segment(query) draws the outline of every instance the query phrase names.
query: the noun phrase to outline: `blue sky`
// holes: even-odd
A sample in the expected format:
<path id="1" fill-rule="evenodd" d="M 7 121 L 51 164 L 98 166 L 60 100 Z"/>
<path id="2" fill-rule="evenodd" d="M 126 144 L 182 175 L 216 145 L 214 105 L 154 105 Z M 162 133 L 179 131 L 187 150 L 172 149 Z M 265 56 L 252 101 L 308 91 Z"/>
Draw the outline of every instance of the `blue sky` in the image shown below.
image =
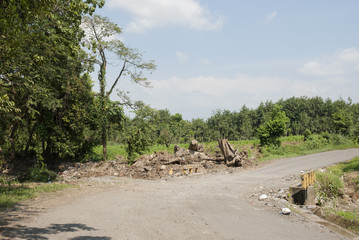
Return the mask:
<path id="1" fill-rule="evenodd" d="M 243 105 L 254 109 L 262 102 L 269 100 L 275 101 L 295 96 L 318 96 L 334 99 L 351 97 L 354 102 L 359 102 L 359 33 L 358 29 L 359 17 L 359 1 L 353 0 L 340 1 L 322 0 L 283 1 L 195 0 L 107 0 L 106 5 L 96 13 L 108 18 L 124 29 L 120 38 L 126 45 L 144 52 L 144 59 L 154 59 L 158 67 L 152 74 L 144 73 L 152 84 L 152 88 L 143 88 L 124 79 L 119 83 L 118 88 L 130 92 L 130 96 L 136 100 L 141 100 L 157 109 L 169 109 L 172 114 L 181 113 L 185 119 L 200 118 L 208 118 L 217 109 L 227 109 L 238 112 Z M 110 83 L 115 77 L 118 66 L 112 64 L 107 79 Z M 116 93 L 111 96 L 116 101 Z"/>

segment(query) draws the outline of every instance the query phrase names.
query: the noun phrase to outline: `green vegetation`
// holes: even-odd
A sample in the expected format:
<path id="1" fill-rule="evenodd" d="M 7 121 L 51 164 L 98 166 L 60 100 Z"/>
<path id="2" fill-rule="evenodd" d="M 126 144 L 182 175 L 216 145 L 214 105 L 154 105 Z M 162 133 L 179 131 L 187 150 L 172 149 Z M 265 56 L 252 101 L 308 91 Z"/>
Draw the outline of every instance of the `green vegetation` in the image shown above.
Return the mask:
<path id="1" fill-rule="evenodd" d="M 330 172 L 326 173 L 318 172 L 316 173 L 317 183 L 316 185 L 317 189 L 317 198 L 320 206 L 321 205 L 322 205 L 330 199 L 334 199 L 338 197 L 339 196 L 343 195 L 343 192 L 344 184 L 341 178 L 334 174 Z"/>
<path id="2" fill-rule="evenodd" d="M 20 159 L 24 163 L 41 161 L 48 166 L 55 166 L 64 161 L 79 161 L 113 159 L 119 155 L 127 158 L 130 162 L 141 154 L 153 152 L 158 148 L 172 151 L 173 144 L 188 144 L 190 140 L 195 139 L 201 142 L 211 143 L 224 138 L 232 142 L 245 140 L 252 141 L 256 150 L 259 145 L 264 159 L 297 155 L 343 147 L 355 147 L 359 140 L 359 103 L 341 99 L 334 101 L 317 97 L 294 97 L 273 102 L 269 101 L 262 103 L 254 109 L 238 105 L 239 111 L 217 110 L 207 119 L 199 119 L 185 120 L 180 113 L 171 113 L 166 109 L 157 110 L 141 102 L 132 102 L 123 91 L 116 91 L 121 101 L 112 101 L 111 97 L 119 81 L 124 78 L 141 85 L 150 86 L 143 72 L 150 72 L 156 68 L 154 61 L 144 61 L 142 53 L 135 49 L 127 47 L 118 37 L 122 29 L 104 17 L 95 14 L 96 9 L 104 5 L 104 0 L 84 0 L 52 1 L 39 0 L 17 1 L 0 1 L 0 162 L 12 164 Z M 37 180 L 51 179 L 51 172 L 40 166 L 30 166 L 29 179 Z M 109 84 L 107 72 L 112 63 L 119 66 L 116 78 Z M 133 111 L 133 117 L 125 116 L 123 108 L 129 105 Z M 90 74 L 98 64 L 98 78 L 92 81 Z M 94 81 L 99 83 L 100 90 L 96 94 L 92 87 Z M 249 143 L 240 144 L 239 148 L 245 148 Z M 214 145 L 209 144 L 210 151 L 215 151 Z M 98 145 L 102 145 L 102 154 L 99 153 Z M 281 137 L 293 138 L 297 140 L 286 140 Z"/>
<path id="3" fill-rule="evenodd" d="M 269 146 L 280 147 L 281 143 L 280 138 L 282 136 L 286 133 L 286 126 L 289 121 L 284 111 L 282 111 L 282 106 L 275 104 L 273 110 L 272 110 L 270 119 L 259 127 L 257 131 L 258 131 L 258 133 L 261 145 L 265 146 Z"/>
<path id="4" fill-rule="evenodd" d="M 313 134 L 310 141 L 303 141 L 304 137 L 299 135 L 295 136 L 281 137 L 280 140 L 283 144 L 279 147 L 275 146 L 269 146 L 261 147 L 258 139 L 248 140 L 230 141 L 233 147 L 240 150 L 244 150 L 248 151 L 249 157 L 256 153 L 254 152 L 260 150 L 256 155 L 258 157 L 257 161 L 265 161 L 274 159 L 291 157 L 304 155 L 326 151 L 353 148 L 358 147 L 358 144 L 353 143 L 349 138 L 335 135 L 325 135 L 326 139 L 322 136 Z M 128 159 L 127 145 L 111 142 L 108 146 L 108 159 L 111 160 L 122 158 L 123 159 Z M 156 144 L 148 146 L 146 150 L 142 151 L 142 154 L 150 154 L 161 151 L 172 153 L 175 145 L 178 145 L 183 148 L 188 148 L 188 143 L 181 143 L 183 144 L 171 144 L 167 146 L 163 144 Z M 207 153 L 213 154 L 219 150 L 217 141 L 210 142 L 202 142 Z M 93 160 L 102 160 L 102 148 L 100 145 L 95 147 L 93 153 L 86 158 Z"/>
<path id="5" fill-rule="evenodd" d="M 342 211 L 338 211 L 336 214 L 345 218 L 346 219 L 350 220 L 354 220 L 359 221 L 359 213 L 357 212 L 350 212 Z"/>
<path id="6" fill-rule="evenodd" d="M 279 158 L 283 158 L 304 155 L 333 150 L 338 150 L 342 149 L 355 148 L 359 146 L 348 138 L 340 135 L 332 134 L 323 134 L 321 135 L 311 135 L 310 140 L 302 140 L 306 137 L 301 136 L 285 137 L 281 138 L 281 142 L 285 143 L 278 147 L 276 146 L 268 146 L 261 149 L 262 155 L 260 161 L 269 160 Z"/>
<path id="7" fill-rule="evenodd" d="M 334 165 L 328 168 L 327 171 L 331 172 L 337 176 L 339 177 L 343 176 L 344 173 L 348 173 L 356 171 L 359 171 L 359 157 L 355 158 L 350 161 L 345 162 Z"/>
<path id="8" fill-rule="evenodd" d="M 87 34 L 86 33 L 85 43 L 86 47 L 94 53 L 93 62 L 99 65 L 98 81 L 100 86 L 100 92 L 98 96 L 99 103 L 98 110 L 99 114 L 98 118 L 99 126 L 101 130 L 101 138 L 103 149 L 103 155 L 104 159 L 107 159 L 107 143 L 108 135 L 107 131 L 110 123 L 115 124 L 119 124 L 123 118 L 123 114 L 120 102 L 111 102 L 109 98 L 121 77 L 126 75 L 130 76 L 132 82 L 147 86 L 150 84 L 143 76 L 142 70 L 154 70 L 156 66 L 153 61 L 146 62 L 142 60 L 142 54 L 135 49 L 127 48 L 121 41 L 116 38 L 122 32 L 121 28 L 114 23 L 110 22 L 107 18 L 96 15 L 91 16 L 85 16 L 83 19 L 83 24 Z M 106 87 L 107 83 L 106 78 L 108 61 L 111 54 L 116 56 L 117 62 L 121 63 L 120 70 L 109 91 L 106 91 Z M 129 144 L 129 156 L 133 158 L 133 151 L 139 154 L 142 145 L 137 143 Z M 131 139 L 136 138 L 133 135 Z M 110 38 L 114 38 L 111 40 L 107 40 Z"/>
<path id="9" fill-rule="evenodd" d="M 34 186 L 31 186 L 31 184 L 23 184 L 13 183 L 9 182 L 7 185 L 3 184 L 0 184 L 0 211 L 6 208 L 13 207 L 17 202 L 36 197 L 41 193 L 54 192 L 68 188 L 73 187 L 72 185 L 64 184 L 42 184 Z"/>
<path id="10" fill-rule="evenodd" d="M 41 162 L 36 165 L 32 167 L 29 168 L 28 171 L 26 178 L 27 181 L 36 182 L 51 182 L 55 180 L 57 176 L 58 175 L 54 172 L 48 169 L 44 163 L 42 162 Z"/>
<path id="11" fill-rule="evenodd" d="M 317 188 L 321 203 L 330 199 L 334 199 L 343 194 L 343 190 L 344 186 L 343 180 L 340 178 L 346 173 L 351 173 L 349 172 L 359 171 L 359 156 L 349 161 L 341 163 L 328 167 L 325 172 L 317 172 Z"/>
<path id="12" fill-rule="evenodd" d="M 317 193 L 317 197 L 319 204 L 323 206 L 326 210 L 328 215 L 337 215 L 342 217 L 345 219 L 351 222 L 343 225 L 345 227 L 359 234 L 359 214 L 356 209 L 350 210 L 343 210 L 337 208 L 337 198 L 344 194 L 344 187 L 352 184 L 352 182 L 343 182 L 342 176 L 347 173 L 355 172 L 359 172 L 359 156 L 349 161 L 341 163 L 328 167 L 325 172 L 317 172 L 317 181 L 316 185 Z M 351 180 L 357 184 L 354 189 L 359 190 L 359 175 L 357 179 Z M 334 206 L 333 204 L 326 204 L 329 202 L 334 202 Z"/>

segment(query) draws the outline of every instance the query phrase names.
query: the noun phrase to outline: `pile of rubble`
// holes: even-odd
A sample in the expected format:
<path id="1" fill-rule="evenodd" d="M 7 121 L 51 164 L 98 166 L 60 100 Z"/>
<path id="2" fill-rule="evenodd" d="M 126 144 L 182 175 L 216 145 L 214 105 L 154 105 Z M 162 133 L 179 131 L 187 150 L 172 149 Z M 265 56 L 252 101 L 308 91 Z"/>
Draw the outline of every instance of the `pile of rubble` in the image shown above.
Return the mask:
<path id="1" fill-rule="evenodd" d="M 95 162 L 68 164 L 64 164 L 60 166 L 59 176 L 64 180 L 69 180 L 87 177 L 113 176 L 124 177 L 148 179 L 157 179 L 166 178 L 170 176 L 178 176 L 199 173 L 205 173 L 218 170 L 222 168 L 241 166 L 249 166 L 253 162 L 253 158 L 249 159 L 246 151 L 240 152 L 231 147 L 227 140 L 222 140 L 225 144 L 219 145 L 224 155 L 217 155 L 213 156 L 205 153 L 202 145 L 195 140 L 192 140 L 187 150 L 178 146 L 174 146 L 174 154 L 163 152 L 156 152 L 150 155 L 144 155 L 137 159 L 135 163 L 130 165 L 124 161 L 117 161 Z M 230 150 L 232 154 L 227 154 Z"/>

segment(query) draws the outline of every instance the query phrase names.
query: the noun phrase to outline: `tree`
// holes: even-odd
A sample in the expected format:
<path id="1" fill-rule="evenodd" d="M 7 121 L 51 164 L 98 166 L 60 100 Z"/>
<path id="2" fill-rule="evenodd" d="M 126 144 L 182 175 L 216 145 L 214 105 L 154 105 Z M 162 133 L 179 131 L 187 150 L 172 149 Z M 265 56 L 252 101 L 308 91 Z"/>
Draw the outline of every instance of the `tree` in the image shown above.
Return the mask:
<path id="1" fill-rule="evenodd" d="M 339 110 L 332 115 L 333 123 L 334 127 L 338 134 L 339 133 L 345 135 L 349 135 L 351 126 L 352 126 L 352 118 L 350 112 L 346 110 Z"/>
<path id="2" fill-rule="evenodd" d="M 98 81 L 100 88 L 100 94 L 99 92 L 101 119 L 100 122 L 103 150 L 103 157 L 107 159 L 107 144 L 108 112 L 108 104 L 110 96 L 121 78 L 128 75 L 132 81 L 141 85 L 146 86 L 150 84 L 144 76 L 142 70 L 154 70 L 156 67 L 152 60 L 147 62 L 142 59 L 142 54 L 137 50 L 126 47 L 120 40 L 116 38 L 123 30 L 114 23 L 110 22 L 107 18 L 96 15 L 84 17 L 83 26 L 86 33 L 85 43 L 88 49 L 92 51 L 94 55 L 92 60 L 99 65 Z M 122 66 L 108 91 L 106 91 L 107 82 L 106 77 L 109 56 L 113 55 L 115 56 Z"/>
<path id="3" fill-rule="evenodd" d="M 214 114 L 208 119 L 208 124 L 209 128 L 217 132 L 217 134 L 216 138 L 226 139 L 230 140 L 234 140 L 238 137 L 235 130 L 235 114 L 230 112 L 229 110 L 216 110 Z"/>
<path id="4" fill-rule="evenodd" d="M 272 111 L 270 120 L 269 120 L 260 126 L 257 131 L 258 133 L 261 145 L 269 145 L 280 146 L 281 143 L 279 138 L 286 133 L 286 128 L 287 124 L 290 120 L 287 118 L 285 113 L 280 105 L 276 104 L 273 109 Z"/>
<path id="5" fill-rule="evenodd" d="M 241 139 L 250 139 L 253 135 L 253 125 L 252 116 L 251 118 L 252 111 L 244 105 L 241 109 L 239 113 L 238 112 L 238 117 L 240 120 L 239 130 Z"/>
<path id="6" fill-rule="evenodd" d="M 192 129 L 193 133 L 194 133 L 193 138 L 201 142 L 206 142 L 211 140 L 209 135 L 210 129 L 208 128 L 208 124 L 202 119 L 198 118 L 196 119 L 192 119 L 191 124 Z"/>
<path id="7" fill-rule="evenodd" d="M 32 148 L 36 153 L 45 156 L 62 156 L 68 153 L 72 146 L 76 146 L 76 151 L 80 150 L 84 139 L 83 130 L 87 120 L 87 106 L 91 105 L 91 89 L 88 76 L 82 75 L 86 70 L 86 66 L 82 64 L 84 53 L 81 49 L 80 43 L 83 33 L 80 26 L 83 15 L 92 13 L 97 6 L 101 7 L 105 3 L 101 0 L 70 0 L 66 1 L 44 0 L 32 0 L 24 1 L 6 0 L 0 2 L 0 95 L 6 105 L 13 104 L 13 109 L 5 120 L 1 115 L 2 121 L 1 135 L 5 136 L 4 147 L 11 152 L 11 157 L 14 158 L 16 153 L 27 152 Z M 72 150 L 70 156 L 77 155 Z M 78 107 L 85 103 L 86 107 Z"/>

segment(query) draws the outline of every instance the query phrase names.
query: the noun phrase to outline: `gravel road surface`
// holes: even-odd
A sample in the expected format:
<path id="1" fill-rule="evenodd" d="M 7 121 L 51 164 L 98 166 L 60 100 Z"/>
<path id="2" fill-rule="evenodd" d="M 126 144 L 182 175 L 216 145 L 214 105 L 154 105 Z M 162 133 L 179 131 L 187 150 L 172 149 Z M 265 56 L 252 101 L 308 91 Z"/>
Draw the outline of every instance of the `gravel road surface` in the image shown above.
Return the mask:
<path id="1" fill-rule="evenodd" d="M 249 170 L 231 169 L 225 172 L 205 175 L 195 175 L 179 178 L 171 178 L 155 181 L 120 178 L 104 178 L 94 179 L 88 182 L 96 182 L 96 189 L 100 185 L 106 186 L 100 191 L 86 191 L 82 194 L 75 194 L 73 190 L 64 192 L 61 199 L 54 198 L 58 203 L 53 205 L 44 203 L 43 209 L 37 205 L 37 214 L 22 220 L 17 221 L 2 228 L 0 235 L 3 239 L 69 239 L 73 240 L 98 239 L 200 239 L 263 239 L 267 240 L 272 239 L 278 240 L 297 239 L 353 239 L 353 236 L 344 236 L 325 227 L 294 211 L 289 215 L 282 215 L 280 209 L 285 206 L 285 202 L 258 201 L 258 197 L 262 194 L 270 194 L 299 182 L 299 172 L 327 166 L 339 162 L 349 160 L 359 155 L 359 149 L 334 151 L 299 157 L 272 161 L 258 168 Z M 31 202 L 21 209 L 25 210 L 32 207 Z"/>

